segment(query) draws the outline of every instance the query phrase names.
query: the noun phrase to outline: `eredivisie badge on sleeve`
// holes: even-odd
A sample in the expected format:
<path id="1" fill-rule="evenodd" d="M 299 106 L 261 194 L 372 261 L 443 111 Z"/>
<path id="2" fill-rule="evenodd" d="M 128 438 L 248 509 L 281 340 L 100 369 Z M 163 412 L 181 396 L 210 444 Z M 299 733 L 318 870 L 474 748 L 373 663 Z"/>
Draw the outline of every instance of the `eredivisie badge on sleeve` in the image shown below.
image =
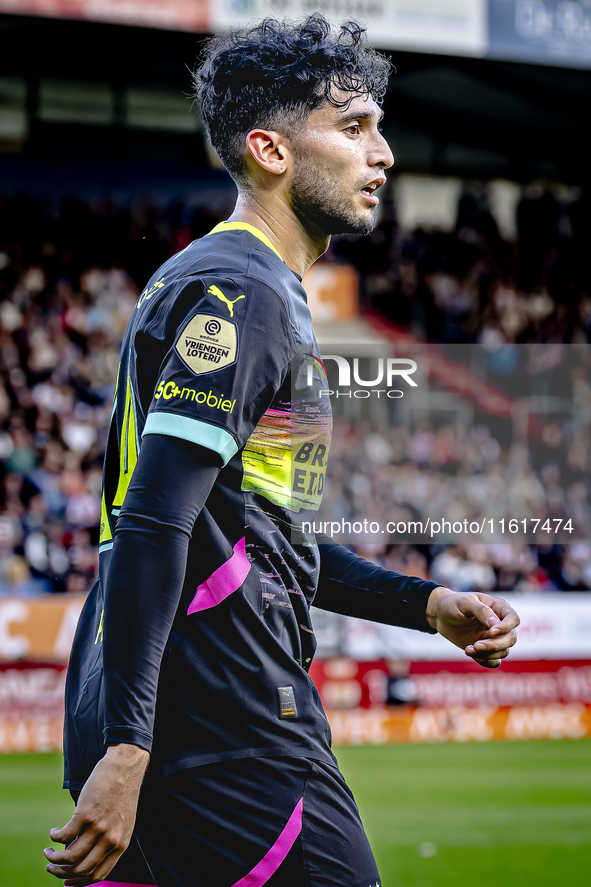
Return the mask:
<path id="1" fill-rule="evenodd" d="M 182 331 L 175 345 L 175 349 L 185 364 L 196 374 L 208 373 L 228 366 L 235 362 L 238 348 L 237 341 L 237 329 L 233 322 L 209 314 L 198 314 L 189 321 Z"/>

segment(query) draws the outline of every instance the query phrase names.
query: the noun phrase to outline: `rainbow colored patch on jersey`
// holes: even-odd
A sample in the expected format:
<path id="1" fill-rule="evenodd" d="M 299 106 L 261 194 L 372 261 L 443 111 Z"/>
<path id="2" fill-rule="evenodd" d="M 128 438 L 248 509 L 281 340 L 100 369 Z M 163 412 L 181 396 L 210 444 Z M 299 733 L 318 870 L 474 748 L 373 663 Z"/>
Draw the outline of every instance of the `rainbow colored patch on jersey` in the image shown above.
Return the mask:
<path id="1" fill-rule="evenodd" d="M 262 496 L 274 504 L 292 513 L 297 513 L 303 510 L 319 510 L 324 487 L 327 459 L 331 440 L 332 422 L 329 402 L 304 403 L 283 404 L 283 409 L 270 408 L 266 411 L 246 443 L 242 455 L 243 470 L 242 489 Z"/>

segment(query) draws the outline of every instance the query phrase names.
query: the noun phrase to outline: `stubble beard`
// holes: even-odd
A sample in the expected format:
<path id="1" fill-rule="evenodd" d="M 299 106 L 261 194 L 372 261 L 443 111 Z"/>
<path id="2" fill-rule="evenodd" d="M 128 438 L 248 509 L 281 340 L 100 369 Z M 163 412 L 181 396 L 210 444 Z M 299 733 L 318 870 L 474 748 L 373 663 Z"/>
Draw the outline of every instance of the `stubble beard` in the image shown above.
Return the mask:
<path id="1" fill-rule="evenodd" d="M 339 182 L 319 173 L 305 156 L 298 158 L 297 170 L 294 174 L 289 194 L 291 209 L 307 231 L 317 229 L 326 235 L 348 234 L 367 235 L 373 231 L 377 222 L 376 207 L 369 207 L 363 212 L 356 212 L 352 206 L 349 210 L 340 196 L 342 189 Z"/>

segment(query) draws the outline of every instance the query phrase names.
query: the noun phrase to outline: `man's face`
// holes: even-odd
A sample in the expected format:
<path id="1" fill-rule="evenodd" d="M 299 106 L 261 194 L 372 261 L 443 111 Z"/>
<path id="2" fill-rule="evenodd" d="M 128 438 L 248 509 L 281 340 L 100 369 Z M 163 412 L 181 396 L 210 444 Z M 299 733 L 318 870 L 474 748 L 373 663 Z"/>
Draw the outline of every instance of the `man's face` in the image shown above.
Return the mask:
<path id="1" fill-rule="evenodd" d="M 382 112 L 370 96 L 367 100 L 357 95 L 346 109 L 339 109 L 327 102 L 311 113 L 302 132 L 292 138 L 291 142 L 294 164 L 289 190 L 290 207 L 307 229 L 318 229 L 325 234 L 370 233 L 376 225 L 378 199 L 372 192 L 385 181 L 384 170 L 394 164 L 394 158 L 378 127 Z M 338 100 L 346 98 L 346 94 L 336 92 Z"/>

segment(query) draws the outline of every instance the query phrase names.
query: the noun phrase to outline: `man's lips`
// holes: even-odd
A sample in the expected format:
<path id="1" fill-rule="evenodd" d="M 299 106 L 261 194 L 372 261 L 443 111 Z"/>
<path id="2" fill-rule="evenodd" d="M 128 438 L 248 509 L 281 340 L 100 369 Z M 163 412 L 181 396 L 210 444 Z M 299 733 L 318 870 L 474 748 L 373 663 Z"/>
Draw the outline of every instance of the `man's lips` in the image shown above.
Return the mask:
<path id="1" fill-rule="evenodd" d="M 375 196 L 374 192 L 385 183 L 385 178 L 377 178 L 365 185 L 359 190 L 365 200 L 373 205 L 379 204 L 379 199 Z"/>

